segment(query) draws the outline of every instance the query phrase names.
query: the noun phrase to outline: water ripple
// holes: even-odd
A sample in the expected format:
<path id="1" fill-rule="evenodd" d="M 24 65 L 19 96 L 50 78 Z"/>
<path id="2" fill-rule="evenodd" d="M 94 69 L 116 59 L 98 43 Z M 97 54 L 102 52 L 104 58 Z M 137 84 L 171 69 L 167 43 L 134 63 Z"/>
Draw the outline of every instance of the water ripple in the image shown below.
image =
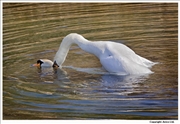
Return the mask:
<path id="1" fill-rule="evenodd" d="M 178 113 L 178 49 L 178 4 L 174 3 L 7 3 L 3 3 L 3 119 L 33 119 L 37 118 L 44 119 L 178 119 Z M 108 40 L 118 42 L 122 42 L 134 50 L 138 54 L 153 61 L 162 63 L 152 67 L 153 74 L 137 76 L 133 75 L 120 75 L 110 74 L 102 69 L 100 64 L 97 58 L 82 51 L 76 46 L 72 46 L 69 52 L 66 60 L 63 66 L 63 70 L 43 69 L 37 69 L 31 65 L 41 58 L 46 58 L 52 60 L 59 46 L 63 37 L 72 32 L 81 34 L 86 38 L 92 41 L 101 40 Z"/>

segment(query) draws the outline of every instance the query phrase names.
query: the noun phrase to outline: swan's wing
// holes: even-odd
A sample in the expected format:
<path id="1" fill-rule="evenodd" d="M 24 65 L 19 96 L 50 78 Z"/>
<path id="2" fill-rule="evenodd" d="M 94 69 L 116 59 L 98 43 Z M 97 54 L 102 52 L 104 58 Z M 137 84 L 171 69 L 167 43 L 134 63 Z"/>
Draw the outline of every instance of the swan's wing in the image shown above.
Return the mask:
<path id="1" fill-rule="evenodd" d="M 138 65 L 140 64 L 135 63 L 132 61 L 128 59 L 123 57 L 112 56 L 108 56 L 106 57 L 101 57 L 100 60 L 101 63 L 106 70 L 110 72 L 124 74 L 137 74 L 148 73 L 152 73 L 150 69 L 144 66 Z"/>
<path id="2" fill-rule="evenodd" d="M 124 72 L 130 74 L 147 73 L 151 73 L 150 69 L 148 69 L 146 64 L 143 63 L 146 59 L 139 56 L 132 50 L 128 47 L 122 44 L 112 43 L 109 42 L 106 46 L 106 48 L 104 52 L 103 56 L 100 57 L 100 61 L 102 65 L 103 65 L 105 69 L 111 72 Z"/>
<path id="3" fill-rule="evenodd" d="M 112 46 L 108 48 L 115 54 L 120 56 L 119 57 L 128 59 L 127 60 L 128 62 L 128 60 L 138 64 L 142 66 L 148 67 L 148 68 L 152 67 L 155 63 L 145 58 L 138 55 L 132 50 L 128 47 L 123 44 L 119 44 L 121 43 L 117 44 L 111 45 Z"/>
<path id="4" fill-rule="evenodd" d="M 121 73 L 126 73 L 126 69 L 125 71 L 123 67 L 122 61 L 119 60 L 113 56 L 101 56 L 100 61 L 104 68 L 108 71 L 114 73 L 118 73 L 116 72 Z"/>

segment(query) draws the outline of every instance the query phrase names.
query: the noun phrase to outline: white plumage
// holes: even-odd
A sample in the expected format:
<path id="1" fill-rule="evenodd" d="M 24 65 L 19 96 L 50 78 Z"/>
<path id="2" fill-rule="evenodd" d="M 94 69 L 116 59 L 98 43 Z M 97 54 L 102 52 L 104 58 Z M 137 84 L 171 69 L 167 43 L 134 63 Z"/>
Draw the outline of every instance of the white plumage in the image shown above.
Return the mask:
<path id="1" fill-rule="evenodd" d="M 70 47 L 72 44 L 76 44 L 83 50 L 91 54 L 93 54 L 97 57 L 99 58 L 100 62 L 104 68 L 108 71 L 112 73 L 118 73 L 133 74 L 137 74 L 152 73 L 152 71 L 150 69 L 155 63 L 142 57 L 138 55 L 132 50 L 128 47 L 120 43 L 117 43 L 109 41 L 94 41 L 92 42 L 86 39 L 82 36 L 73 32 L 65 37 L 60 45 L 59 49 L 56 54 L 54 58 L 54 63 L 55 63 L 61 68 L 63 63 L 65 60 Z"/>

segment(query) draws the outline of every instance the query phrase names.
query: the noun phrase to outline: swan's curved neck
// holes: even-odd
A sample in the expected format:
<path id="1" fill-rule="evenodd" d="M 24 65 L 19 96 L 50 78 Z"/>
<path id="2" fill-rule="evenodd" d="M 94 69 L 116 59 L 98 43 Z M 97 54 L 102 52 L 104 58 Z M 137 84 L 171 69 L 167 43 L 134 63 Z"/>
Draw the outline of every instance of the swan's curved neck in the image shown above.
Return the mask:
<path id="1" fill-rule="evenodd" d="M 83 50 L 87 52 L 92 53 L 91 50 L 92 52 L 91 46 L 92 42 L 89 41 L 80 35 L 76 34 L 70 34 L 66 36 L 62 41 L 62 43 L 61 43 L 59 48 L 54 58 L 54 62 L 56 61 L 57 64 L 61 67 L 61 66 L 65 60 L 68 52 L 70 48 L 70 47 L 72 44 L 76 44 Z"/>

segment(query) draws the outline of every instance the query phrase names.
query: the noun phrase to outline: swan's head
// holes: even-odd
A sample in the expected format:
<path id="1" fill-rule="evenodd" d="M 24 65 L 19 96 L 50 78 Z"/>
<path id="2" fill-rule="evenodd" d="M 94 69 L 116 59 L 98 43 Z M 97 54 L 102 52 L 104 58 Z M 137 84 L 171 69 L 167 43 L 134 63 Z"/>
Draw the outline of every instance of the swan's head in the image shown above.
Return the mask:
<path id="1" fill-rule="evenodd" d="M 51 60 L 45 59 L 41 59 L 37 60 L 37 63 L 32 65 L 35 66 L 38 68 L 45 67 L 52 67 L 53 66 L 53 62 Z"/>
<path id="2" fill-rule="evenodd" d="M 36 68 L 41 68 L 41 66 L 43 63 L 43 61 L 41 60 L 37 60 L 37 63 L 32 65 L 38 67 Z"/>

